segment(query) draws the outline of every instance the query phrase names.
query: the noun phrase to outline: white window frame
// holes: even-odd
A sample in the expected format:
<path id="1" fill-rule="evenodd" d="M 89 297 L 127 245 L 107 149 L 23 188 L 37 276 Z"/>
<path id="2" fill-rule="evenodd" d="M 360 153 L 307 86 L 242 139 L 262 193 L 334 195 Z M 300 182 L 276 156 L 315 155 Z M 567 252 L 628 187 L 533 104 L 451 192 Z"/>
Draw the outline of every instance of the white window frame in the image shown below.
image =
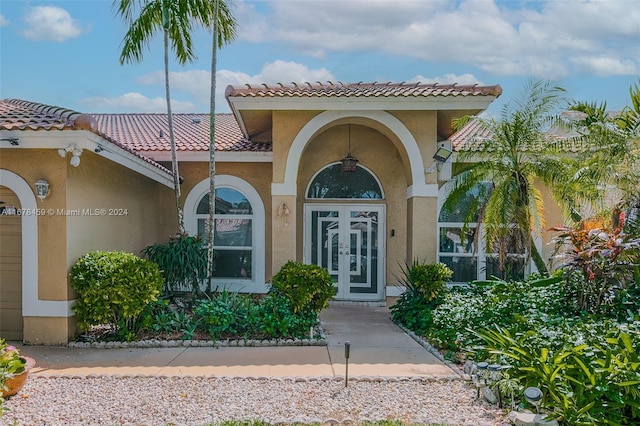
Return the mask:
<path id="1" fill-rule="evenodd" d="M 253 213 L 252 218 L 252 279 L 228 278 L 213 278 L 211 284 L 211 290 L 226 290 L 234 292 L 259 293 L 264 293 L 268 291 L 265 280 L 265 211 L 264 204 L 259 194 L 251 184 L 244 180 L 235 176 L 227 175 L 216 175 L 215 180 L 216 189 L 223 188 L 228 188 L 236 190 L 243 194 L 251 205 Z M 197 236 L 197 207 L 203 197 L 209 193 L 210 180 L 206 178 L 195 185 L 186 197 L 184 211 L 186 219 L 185 226 L 187 233 L 192 236 Z M 245 215 L 234 215 L 234 219 L 249 218 Z"/>
<path id="2" fill-rule="evenodd" d="M 440 187 L 438 196 L 437 229 L 436 238 L 437 256 L 438 262 L 441 262 L 441 258 L 463 257 L 468 258 L 475 258 L 476 280 L 486 280 L 486 266 L 487 258 L 496 257 L 495 253 L 485 251 L 484 242 L 485 238 L 483 226 L 475 223 L 470 223 L 466 226 L 470 228 L 480 228 L 475 232 L 478 232 L 478 239 L 479 243 L 476 252 L 466 253 L 453 253 L 440 251 L 440 237 L 442 228 L 463 228 L 464 222 L 442 222 L 439 220 L 442 207 L 452 189 L 451 185 L 448 183 Z M 525 266 L 525 276 L 532 272 L 537 270 L 532 260 Z M 537 237 L 534 241 L 538 249 L 541 250 L 541 238 Z M 455 285 L 465 285 L 469 282 L 461 282 L 451 281 L 450 284 Z"/>

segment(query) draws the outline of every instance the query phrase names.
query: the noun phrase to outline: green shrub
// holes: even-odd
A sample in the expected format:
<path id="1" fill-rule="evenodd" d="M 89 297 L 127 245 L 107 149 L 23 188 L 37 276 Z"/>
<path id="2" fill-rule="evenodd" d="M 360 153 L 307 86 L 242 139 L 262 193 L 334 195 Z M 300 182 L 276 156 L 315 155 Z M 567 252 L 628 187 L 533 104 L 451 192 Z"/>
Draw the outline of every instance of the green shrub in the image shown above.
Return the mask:
<path id="1" fill-rule="evenodd" d="M 93 325 L 112 324 L 124 331 L 131 331 L 134 327 L 136 320 L 148 304 L 156 300 L 162 288 L 164 281 L 158 267 L 155 263 L 142 259 L 130 253 L 97 251 L 99 252 L 89 253 L 80 258 L 72 268 L 70 273 L 71 285 L 78 294 L 77 302 L 74 308 L 79 327 L 83 330 L 89 330 Z"/>
<path id="2" fill-rule="evenodd" d="M 538 386 L 543 392 L 542 408 L 563 425 L 592 424 L 632 425 L 640 422 L 640 334 L 636 325 L 624 329 L 614 326 L 602 334 L 582 336 L 575 340 L 571 338 L 552 348 L 542 340 L 534 338 L 539 330 L 530 330 L 515 333 L 500 327 L 483 329 L 474 333 L 485 342 L 477 349 L 490 355 L 489 361 L 510 365 L 509 376 L 523 387 Z"/>
<path id="3" fill-rule="evenodd" d="M 283 295 L 271 293 L 261 301 L 256 318 L 256 328 L 262 338 L 290 337 L 295 338 L 304 338 L 308 337 L 310 328 L 314 326 L 316 322 L 316 317 L 314 313 L 310 311 L 301 311 L 294 313 L 291 307 L 291 303 L 289 299 Z"/>
<path id="4" fill-rule="evenodd" d="M 335 294 L 335 290 L 332 279 L 328 272 L 323 268 L 317 265 L 304 264 L 299 262 L 288 261 L 272 279 L 270 292 L 286 297 L 290 301 L 290 305 L 294 313 L 303 312 L 310 312 L 316 314 L 327 307 L 329 301 Z"/>
<path id="5" fill-rule="evenodd" d="M 200 238 L 191 236 L 180 235 L 171 239 L 166 243 L 160 243 L 148 246 L 141 251 L 142 255 L 159 266 L 165 279 L 165 285 L 164 290 L 165 294 L 187 290 L 196 294 L 200 292 L 200 286 L 207 278 L 207 250 Z"/>
<path id="6" fill-rule="evenodd" d="M 258 308 L 256 303 L 249 296 L 236 293 L 232 293 L 225 290 L 219 293 L 214 294 L 210 300 L 201 300 L 197 302 L 193 312 L 194 316 L 200 319 L 203 329 L 207 332 L 214 338 L 225 338 L 237 336 L 248 337 L 252 335 L 254 326 L 253 324 Z"/>
<path id="7" fill-rule="evenodd" d="M 402 275 L 399 280 L 406 290 L 391 308 L 392 319 L 402 324 L 408 328 L 423 335 L 431 327 L 432 317 L 432 310 L 436 308 L 448 291 L 447 280 L 451 278 L 453 272 L 444 263 L 428 264 L 422 264 L 415 260 L 411 266 L 405 265 L 402 270 Z"/>

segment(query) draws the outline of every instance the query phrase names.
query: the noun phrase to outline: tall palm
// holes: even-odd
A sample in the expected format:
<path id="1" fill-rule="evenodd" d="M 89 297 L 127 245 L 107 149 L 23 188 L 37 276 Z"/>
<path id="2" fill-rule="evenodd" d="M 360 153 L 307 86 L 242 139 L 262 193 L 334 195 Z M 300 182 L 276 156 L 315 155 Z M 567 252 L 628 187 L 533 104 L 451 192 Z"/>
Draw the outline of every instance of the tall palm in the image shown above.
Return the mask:
<path id="1" fill-rule="evenodd" d="M 207 275 L 210 282 L 213 275 L 214 265 L 214 234 L 215 224 L 214 220 L 215 206 L 215 177 L 216 173 L 215 160 L 215 152 L 216 148 L 215 139 L 215 108 L 216 86 L 217 58 L 217 50 L 234 39 L 236 35 L 237 22 L 230 9 L 231 2 L 223 0 L 213 0 L 214 15 L 218 18 L 213 21 L 212 30 L 212 46 L 210 106 L 210 136 L 209 147 L 210 161 L 209 176 L 210 182 L 209 195 L 209 218 L 208 239 Z"/>
<path id="2" fill-rule="evenodd" d="M 171 105 L 169 75 L 169 44 L 179 64 L 191 63 L 197 58 L 193 50 L 193 44 L 191 35 L 194 23 L 203 27 L 210 27 L 214 19 L 213 9 L 211 0 L 114 0 L 113 5 L 116 15 L 121 17 L 129 27 L 123 39 L 120 63 L 142 62 L 144 49 L 148 47 L 156 31 L 161 30 L 163 34 L 164 56 L 165 86 L 174 189 L 175 193 L 179 235 L 185 234 L 184 221 L 184 215 L 181 198 L 180 181 Z"/>
<path id="3" fill-rule="evenodd" d="M 458 153 L 457 162 L 464 163 L 449 183 L 452 189 L 442 208 L 453 211 L 456 204 L 473 192 L 474 188 L 485 187 L 487 182 L 492 189 L 482 197 L 476 197 L 475 208 L 469 210 L 465 221 L 467 226 L 476 217 L 479 224 L 484 226 L 486 251 L 497 253 L 499 271 L 510 271 L 515 275 L 521 275 L 532 257 L 540 273 L 547 273 L 547 267 L 535 245 L 534 236 L 540 235 L 544 229 L 544 207 L 540 190 L 536 186 L 536 181 L 540 180 L 550 186 L 555 199 L 560 203 L 572 205 L 580 195 L 568 189 L 568 161 L 559 154 L 557 140 L 548 136 L 549 129 L 565 127 L 559 111 L 565 104 L 564 89 L 550 82 L 530 81 L 520 95 L 509 102 L 502 108 L 499 118 L 464 117 L 453 124 L 459 128 L 471 120 L 477 120 L 480 126 L 490 137 L 481 146 L 474 148 L 467 146 Z M 523 256 L 514 258 L 511 254 Z"/>

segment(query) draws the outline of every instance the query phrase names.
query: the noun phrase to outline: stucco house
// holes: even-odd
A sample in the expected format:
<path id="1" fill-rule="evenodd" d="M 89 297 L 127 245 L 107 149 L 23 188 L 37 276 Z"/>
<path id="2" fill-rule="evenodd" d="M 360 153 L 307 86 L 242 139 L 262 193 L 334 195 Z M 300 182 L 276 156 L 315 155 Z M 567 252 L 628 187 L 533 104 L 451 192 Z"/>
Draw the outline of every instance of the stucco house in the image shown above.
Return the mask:
<path id="1" fill-rule="evenodd" d="M 233 113 L 216 115 L 217 170 L 216 185 L 216 243 L 218 266 L 212 288 L 265 293 L 269 279 L 290 259 L 319 264 L 329 270 L 338 288 L 336 299 L 377 303 L 399 294 L 397 275 L 405 262 L 418 259 L 428 262 L 451 261 L 451 253 L 442 252 L 440 239 L 453 224 L 439 222 L 439 206 L 446 195 L 443 185 L 450 176 L 452 159 L 434 155 L 439 148 L 452 149 L 452 119 L 482 112 L 502 93 L 500 86 L 474 86 L 392 83 L 329 83 L 228 86 L 225 95 Z M 148 244 L 167 241 L 177 230 L 175 215 L 166 114 L 82 114 L 68 109 L 21 100 L 7 99 L 0 101 L 0 275 L 0 337 L 42 344 L 64 344 L 76 333 L 72 309 L 74 294 L 68 283 L 68 270 L 82 254 L 96 250 L 123 250 L 137 253 Z M 187 232 L 203 236 L 208 215 L 209 115 L 175 113 L 174 120 Z M 358 159 L 354 171 L 342 171 L 343 158 Z"/>

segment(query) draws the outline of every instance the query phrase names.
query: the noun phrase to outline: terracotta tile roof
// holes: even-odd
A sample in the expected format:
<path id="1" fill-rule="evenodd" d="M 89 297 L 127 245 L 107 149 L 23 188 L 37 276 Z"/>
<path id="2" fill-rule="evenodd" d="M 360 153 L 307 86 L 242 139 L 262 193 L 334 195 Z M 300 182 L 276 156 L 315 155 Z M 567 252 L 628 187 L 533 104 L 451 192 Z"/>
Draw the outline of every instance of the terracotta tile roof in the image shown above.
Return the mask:
<path id="1" fill-rule="evenodd" d="M 493 135 L 491 131 L 482 126 L 478 120 L 472 120 L 449 137 L 454 151 L 479 151 L 485 143 L 490 143 Z M 546 133 L 547 141 L 556 144 L 554 148 L 560 151 L 576 153 L 585 149 L 587 146 L 576 137 L 580 134 L 574 131 L 556 127 L 551 129 Z M 573 112 L 566 111 L 560 115 L 564 118 L 574 115 Z"/>
<path id="2" fill-rule="evenodd" d="M 4 99 L 0 101 L 0 129 L 5 130 L 55 130 L 74 129 L 74 119 L 81 115 L 81 113 L 68 109 L 15 99 Z"/>
<path id="3" fill-rule="evenodd" d="M 470 150 L 478 150 L 487 141 L 491 139 L 492 133 L 481 126 L 478 120 L 471 120 L 470 122 L 450 136 L 449 139 L 452 143 L 453 151 Z"/>
<path id="4" fill-rule="evenodd" d="M 2 99 L 0 103 L 0 130 L 15 130 L 24 131 L 28 130 L 43 131 L 88 130 L 150 164 L 171 175 L 169 170 L 157 163 L 141 155 L 123 143 L 107 134 L 101 132 L 95 119 L 90 115 L 64 108 L 16 99 Z"/>
<path id="5" fill-rule="evenodd" d="M 157 113 L 129 113 L 127 114 L 92 114 L 97 121 L 99 131 L 115 139 L 137 151 L 170 151 L 170 146 L 167 114 Z M 191 114 L 181 113 L 173 114 L 174 134 L 176 145 L 178 151 L 209 151 L 209 114 Z M 216 151 L 224 151 L 239 152 L 243 151 L 260 152 L 271 151 L 271 145 L 263 143 L 254 143 L 244 138 L 238 125 L 232 114 L 216 114 Z"/>
<path id="6" fill-rule="evenodd" d="M 228 86 L 225 93 L 226 97 L 238 96 L 243 97 L 378 97 L 382 98 L 403 97 L 466 96 L 500 96 L 502 89 L 499 85 L 491 86 L 463 85 L 452 84 L 442 85 L 438 84 L 404 83 L 380 83 L 376 82 L 370 83 L 349 83 L 317 82 L 313 84 L 308 82 L 301 84 L 293 83 L 289 85 L 284 85 L 280 83 L 273 85 L 262 84 L 260 85 Z"/>

